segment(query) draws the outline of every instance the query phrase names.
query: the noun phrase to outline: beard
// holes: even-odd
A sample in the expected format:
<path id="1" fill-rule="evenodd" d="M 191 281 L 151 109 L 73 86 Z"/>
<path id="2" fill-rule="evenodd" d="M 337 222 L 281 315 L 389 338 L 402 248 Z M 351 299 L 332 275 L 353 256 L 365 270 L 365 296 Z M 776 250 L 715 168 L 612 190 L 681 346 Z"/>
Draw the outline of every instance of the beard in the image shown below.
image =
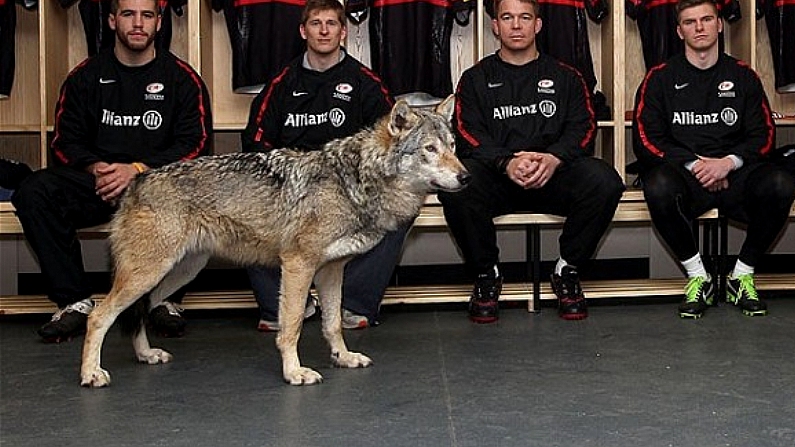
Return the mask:
<path id="1" fill-rule="evenodd" d="M 129 50 L 137 52 L 145 50 L 151 46 L 155 38 L 155 34 L 149 34 L 145 40 L 138 39 L 132 40 L 127 34 L 119 33 L 117 31 L 117 36 L 121 44 Z"/>

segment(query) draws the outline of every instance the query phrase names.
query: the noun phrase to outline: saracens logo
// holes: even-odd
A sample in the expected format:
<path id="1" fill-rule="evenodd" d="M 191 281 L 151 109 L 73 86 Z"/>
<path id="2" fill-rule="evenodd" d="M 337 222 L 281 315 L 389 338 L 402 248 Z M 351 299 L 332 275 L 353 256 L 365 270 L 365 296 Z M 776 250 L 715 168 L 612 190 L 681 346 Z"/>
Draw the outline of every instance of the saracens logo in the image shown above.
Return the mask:
<path id="1" fill-rule="evenodd" d="M 165 87 L 162 83 L 151 83 L 145 87 L 146 92 L 144 99 L 148 101 L 151 100 L 160 101 L 164 100 L 164 95 L 160 93 L 163 91 Z"/>
<path id="2" fill-rule="evenodd" d="M 148 85 L 147 84 L 146 91 L 149 93 L 157 93 L 161 92 L 164 88 L 164 85 L 161 83 L 152 83 Z"/>
<path id="3" fill-rule="evenodd" d="M 555 90 L 553 89 L 554 83 L 554 81 L 550 79 L 543 79 L 538 82 L 538 93 L 554 94 Z"/>
<path id="4" fill-rule="evenodd" d="M 719 84 L 718 89 L 721 91 L 727 91 L 731 90 L 734 86 L 734 83 L 730 81 L 724 81 Z"/>
<path id="5" fill-rule="evenodd" d="M 336 86 L 335 90 L 338 92 L 345 94 L 350 93 L 353 89 L 353 87 L 348 83 L 341 83 Z"/>
<path id="6" fill-rule="evenodd" d="M 738 113 L 734 109 L 730 107 L 726 107 L 721 111 L 720 115 L 721 119 L 726 125 L 731 126 L 737 123 L 738 119 Z"/>

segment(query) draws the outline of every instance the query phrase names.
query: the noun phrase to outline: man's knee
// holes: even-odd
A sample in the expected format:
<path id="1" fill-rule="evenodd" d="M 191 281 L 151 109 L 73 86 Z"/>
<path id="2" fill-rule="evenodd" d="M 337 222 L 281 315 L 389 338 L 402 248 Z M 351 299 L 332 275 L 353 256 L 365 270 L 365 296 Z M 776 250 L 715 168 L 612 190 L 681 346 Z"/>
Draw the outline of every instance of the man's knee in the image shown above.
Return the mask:
<path id="1" fill-rule="evenodd" d="M 24 215 L 30 212 L 34 212 L 48 205 L 48 194 L 49 176 L 45 170 L 39 170 L 28 176 L 20 185 L 12 197 L 12 202 L 18 215 Z"/>

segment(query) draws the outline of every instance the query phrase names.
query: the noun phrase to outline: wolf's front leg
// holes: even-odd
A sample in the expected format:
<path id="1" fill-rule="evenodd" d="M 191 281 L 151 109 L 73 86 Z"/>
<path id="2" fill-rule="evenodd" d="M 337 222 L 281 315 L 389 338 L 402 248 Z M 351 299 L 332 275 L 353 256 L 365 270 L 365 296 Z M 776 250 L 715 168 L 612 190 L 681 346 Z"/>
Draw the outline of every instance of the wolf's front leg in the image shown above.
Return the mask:
<path id="1" fill-rule="evenodd" d="M 83 346 L 81 370 L 81 385 L 89 387 L 104 387 L 110 384 L 110 374 L 105 370 L 101 368 L 101 351 L 107 332 L 124 308 L 125 303 L 118 305 L 118 300 L 114 300 L 113 291 L 106 300 L 98 305 L 88 317 L 86 334 Z"/>
<path id="2" fill-rule="evenodd" d="M 303 317 L 306 299 L 314 273 L 314 265 L 302 259 L 288 258 L 282 260 L 282 271 L 279 306 L 279 318 L 280 330 L 276 339 L 277 346 L 281 353 L 284 380 L 291 385 L 310 385 L 322 382 L 322 376 L 312 369 L 301 366 L 297 350 L 298 342 L 303 323 Z"/>
<path id="3" fill-rule="evenodd" d="M 342 310 L 342 288 L 344 269 L 347 260 L 337 260 L 325 265 L 316 273 L 315 280 L 319 292 L 323 319 L 323 333 L 331 349 L 331 360 L 335 366 L 346 368 L 359 368 L 372 366 L 373 361 L 364 354 L 349 351 L 345 343 L 342 332 L 341 316 Z"/>

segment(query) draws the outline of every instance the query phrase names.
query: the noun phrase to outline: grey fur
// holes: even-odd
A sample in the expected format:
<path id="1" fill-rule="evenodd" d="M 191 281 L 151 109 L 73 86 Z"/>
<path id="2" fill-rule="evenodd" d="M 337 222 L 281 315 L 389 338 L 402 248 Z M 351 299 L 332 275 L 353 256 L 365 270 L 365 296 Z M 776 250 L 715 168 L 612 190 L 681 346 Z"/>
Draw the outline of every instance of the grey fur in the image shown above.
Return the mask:
<path id="1" fill-rule="evenodd" d="M 301 329 L 303 302 L 314 277 L 324 311 L 323 331 L 332 349 L 332 360 L 341 367 L 366 367 L 372 363 L 366 356 L 348 351 L 342 339 L 340 318 L 342 271 L 347 260 L 374 247 L 386 233 L 415 218 L 428 192 L 437 189 L 456 191 L 464 186 L 470 176 L 454 154 L 453 136 L 448 125 L 453 103 L 451 97 L 434 111 L 411 110 L 405 102 L 398 102 L 390 113 L 374 126 L 347 138 L 331 141 L 320 151 L 306 152 L 284 149 L 263 153 L 239 153 L 206 157 L 174 164 L 142 174 L 129 188 L 112 223 L 111 241 L 116 270 L 112 291 L 90 316 L 81 369 L 81 385 L 103 387 L 111 381 L 99 362 L 103 338 L 118 314 L 150 290 L 151 307 L 160 303 L 164 298 L 195 277 L 213 255 L 241 264 L 282 265 L 282 279 L 280 304 L 281 331 L 276 340 L 282 354 L 284 379 L 293 385 L 321 382 L 321 375 L 299 364 L 296 346 Z M 171 360 L 171 354 L 149 346 L 144 328 L 135 335 L 133 343 L 139 362 L 164 363 Z"/>

